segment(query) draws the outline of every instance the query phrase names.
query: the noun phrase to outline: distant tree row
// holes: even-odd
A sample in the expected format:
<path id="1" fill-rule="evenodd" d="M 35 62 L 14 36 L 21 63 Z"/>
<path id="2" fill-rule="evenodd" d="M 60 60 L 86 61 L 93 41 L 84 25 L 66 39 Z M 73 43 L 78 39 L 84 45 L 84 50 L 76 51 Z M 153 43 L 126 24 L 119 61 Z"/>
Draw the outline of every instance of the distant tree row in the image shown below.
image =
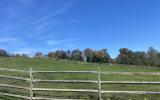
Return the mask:
<path id="1" fill-rule="evenodd" d="M 9 53 L 3 49 L 0 49 L 0 56 L 7 57 L 9 57 Z"/>
<path id="2" fill-rule="evenodd" d="M 58 51 L 48 53 L 48 57 L 50 58 L 61 59 L 74 60 L 78 61 L 93 62 L 108 63 L 109 63 L 110 59 L 111 59 L 106 49 L 102 49 L 102 50 L 95 51 L 89 48 L 87 48 L 83 51 L 78 50 L 80 49 L 76 49 L 72 51 L 69 50 L 65 52 L 66 51 L 60 50 L 56 50 Z"/>
<path id="3" fill-rule="evenodd" d="M 90 48 L 86 48 L 86 49 L 82 51 L 78 49 L 72 50 L 73 51 L 69 50 L 66 51 L 62 50 L 58 50 L 51 52 L 50 52 L 46 55 L 45 56 L 40 52 L 35 53 L 35 58 L 44 58 L 42 57 L 53 59 L 62 59 L 78 61 L 90 62 L 97 63 L 112 63 L 119 64 L 136 65 L 154 66 L 160 66 L 160 52 L 152 47 L 149 47 L 148 51 L 147 52 L 141 51 L 133 51 L 126 48 L 121 48 L 119 51 L 119 55 L 114 59 L 111 58 L 107 51 L 107 49 L 95 50 L 94 50 Z M 28 55 L 26 54 L 10 54 L 5 51 L 6 50 L 0 49 L 0 56 L 7 57 L 11 56 L 18 57 L 28 57 Z"/>
<path id="4" fill-rule="evenodd" d="M 159 51 L 155 49 L 152 47 L 151 46 L 147 52 L 142 52 L 138 51 L 134 52 L 126 48 L 122 48 L 119 50 L 120 54 L 118 56 L 115 60 L 116 63 L 121 64 L 137 65 L 141 65 L 152 66 L 160 66 L 160 55 Z"/>

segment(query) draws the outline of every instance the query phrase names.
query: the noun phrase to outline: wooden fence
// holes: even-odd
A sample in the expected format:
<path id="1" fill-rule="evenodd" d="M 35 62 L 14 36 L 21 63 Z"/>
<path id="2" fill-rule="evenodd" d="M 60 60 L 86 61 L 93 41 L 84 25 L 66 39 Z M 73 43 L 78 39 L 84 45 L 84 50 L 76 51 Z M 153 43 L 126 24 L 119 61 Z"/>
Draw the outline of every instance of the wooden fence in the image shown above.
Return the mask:
<path id="1" fill-rule="evenodd" d="M 136 94 L 160 94 L 160 92 L 148 91 L 108 91 L 101 89 L 101 84 L 107 83 L 108 84 L 160 84 L 160 82 L 138 81 L 101 81 L 101 74 L 117 74 L 132 75 L 136 74 L 143 75 L 160 75 L 160 73 L 156 72 L 157 73 L 150 72 L 144 73 L 146 72 L 101 72 L 99 68 L 97 71 L 33 71 L 31 67 L 29 71 L 22 70 L 10 69 L 4 68 L 0 68 L 0 71 L 4 71 L 19 72 L 25 73 L 29 74 L 29 78 L 17 77 L 2 75 L 0 75 L 0 78 L 10 79 L 26 81 L 29 82 L 29 86 L 27 87 L 16 86 L 14 85 L 0 84 L 0 87 L 6 87 L 10 88 L 21 89 L 29 91 L 30 96 L 24 96 L 12 94 L 8 93 L 0 92 L 0 95 L 6 96 L 23 99 L 32 100 L 62 100 L 62 99 L 49 98 L 41 97 L 33 97 L 34 91 L 46 91 L 63 92 L 86 92 L 97 93 L 99 100 L 101 100 L 101 95 L 105 93 L 119 93 Z M 33 76 L 37 73 L 87 73 L 96 74 L 97 76 L 97 80 L 44 80 L 34 79 Z M 45 88 L 34 88 L 33 85 L 34 83 L 38 83 L 39 82 L 44 82 L 61 83 L 96 83 L 98 87 L 98 89 L 97 90 L 87 89 L 63 89 Z M 67 100 L 67 99 L 63 99 L 63 100 Z M 70 99 L 68 99 L 68 100 L 72 100 Z"/>

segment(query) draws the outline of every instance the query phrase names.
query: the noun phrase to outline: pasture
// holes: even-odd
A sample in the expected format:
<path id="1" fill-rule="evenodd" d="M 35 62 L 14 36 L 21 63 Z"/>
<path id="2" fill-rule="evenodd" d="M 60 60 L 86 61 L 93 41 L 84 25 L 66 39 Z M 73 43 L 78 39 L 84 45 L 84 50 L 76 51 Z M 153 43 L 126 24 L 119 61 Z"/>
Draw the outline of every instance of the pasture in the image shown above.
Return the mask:
<path id="1" fill-rule="evenodd" d="M 97 64 L 77 62 L 67 61 L 56 61 L 51 59 L 47 59 L 25 58 L 9 58 L 5 57 L 7 58 L 0 58 L 0 68 L 7 68 L 23 70 L 29 71 L 29 68 L 32 67 L 33 71 L 87 71 L 97 71 L 97 67 L 99 67 L 102 73 L 103 72 L 144 72 L 148 73 L 151 72 L 153 73 L 160 72 L 160 68 L 154 68 L 134 67 L 122 66 L 107 64 Z M 85 74 L 77 73 L 36 73 L 33 77 L 37 79 L 54 80 L 97 80 L 97 75 L 95 74 L 83 73 Z M 98 97 L 97 93 L 92 93 L 66 92 L 36 91 L 35 93 L 34 91 L 34 96 L 61 98 L 70 99 L 79 99 L 96 100 Z M 135 73 L 134 75 L 122 74 L 113 74 L 101 75 L 101 80 L 104 81 L 146 81 L 150 82 L 152 81 L 156 82 L 160 81 L 160 76 L 156 75 L 143 75 Z M 160 85 L 136 84 L 102 84 L 102 90 L 133 91 L 160 91 Z M 46 88 L 63 89 L 98 89 L 98 88 L 97 84 L 91 83 L 51 83 L 39 82 L 41 83 L 36 83 L 35 82 L 34 87 Z M 159 100 L 160 96 L 160 95 L 156 94 L 122 94 L 124 93 L 116 94 L 106 93 L 102 95 L 103 100 Z M 0 78 L 0 84 L 9 84 L 19 86 L 23 86 L 28 87 L 29 83 L 22 81 Z M 16 89 L 12 89 L 4 87 L 0 87 L 0 92 L 11 93 L 12 93 L 25 96 L 30 94 L 29 93 L 29 92 L 24 90 Z M 0 75 L 5 75 L 19 77 L 26 77 L 24 78 L 30 77 L 28 73 L 13 72 L 5 71 L 0 71 Z M 8 97 L 0 95 L 0 99 L 3 100 L 14 100 L 13 97 Z M 16 97 L 15 100 L 17 100 Z"/>

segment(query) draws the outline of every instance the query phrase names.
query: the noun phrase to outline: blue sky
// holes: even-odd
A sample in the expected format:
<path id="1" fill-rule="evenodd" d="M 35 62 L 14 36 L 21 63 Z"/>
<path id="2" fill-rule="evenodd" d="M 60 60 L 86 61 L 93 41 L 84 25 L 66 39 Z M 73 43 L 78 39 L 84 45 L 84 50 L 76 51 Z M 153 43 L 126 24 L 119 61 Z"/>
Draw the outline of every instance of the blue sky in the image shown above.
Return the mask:
<path id="1" fill-rule="evenodd" d="M 45 53 L 59 49 L 63 49 L 63 50 L 80 48 L 82 50 L 85 48 L 92 48 L 98 50 L 98 49 L 107 48 L 109 53 L 112 57 L 116 57 L 118 53 L 119 48 L 125 47 L 131 49 L 135 51 L 146 51 L 149 46 L 155 47 L 156 49 L 160 50 L 160 5 L 159 7 L 160 1 L 158 0 L 0 0 L 0 48 L 6 49 L 8 51 L 14 53 L 23 53 L 32 54 L 38 51 Z"/>

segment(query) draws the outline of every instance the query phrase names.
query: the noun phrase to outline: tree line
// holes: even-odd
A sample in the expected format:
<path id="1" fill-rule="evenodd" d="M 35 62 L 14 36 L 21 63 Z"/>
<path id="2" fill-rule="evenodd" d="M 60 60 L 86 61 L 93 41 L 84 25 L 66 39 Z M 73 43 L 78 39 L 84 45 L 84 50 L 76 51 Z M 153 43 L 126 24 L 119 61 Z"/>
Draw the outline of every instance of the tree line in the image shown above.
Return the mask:
<path id="1" fill-rule="evenodd" d="M 90 49 L 92 48 L 87 48 L 82 51 L 78 49 L 72 50 L 68 50 L 66 51 L 62 50 L 58 50 L 50 52 L 46 55 L 44 55 L 40 52 L 35 53 L 34 57 L 37 58 L 41 58 L 58 59 L 63 59 L 67 60 L 80 61 L 96 63 L 110 63 L 119 64 L 136 65 L 154 66 L 160 66 L 160 52 L 154 48 L 152 47 L 148 47 L 150 48 L 146 51 L 148 52 L 140 51 L 133 51 L 129 49 L 125 48 L 123 48 L 119 49 L 119 53 L 117 57 L 115 59 L 111 58 L 108 52 L 107 53 L 107 49 L 96 50 Z M 11 54 L 6 51 L 2 49 L 0 49 L 0 56 L 5 57 L 28 57 L 28 55 L 26 54 Z"/>

